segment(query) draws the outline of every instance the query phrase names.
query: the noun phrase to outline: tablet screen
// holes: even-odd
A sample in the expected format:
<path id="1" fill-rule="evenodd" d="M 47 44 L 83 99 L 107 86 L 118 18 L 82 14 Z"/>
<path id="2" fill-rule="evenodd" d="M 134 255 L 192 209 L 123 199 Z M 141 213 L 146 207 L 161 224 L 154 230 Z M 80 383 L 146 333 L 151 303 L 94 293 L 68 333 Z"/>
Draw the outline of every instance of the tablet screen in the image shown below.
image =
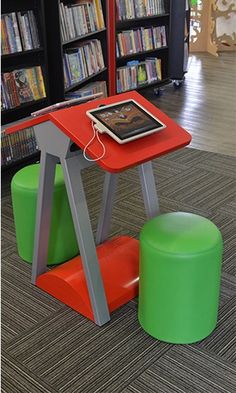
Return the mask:
<path id="1" fill-rule="evenodd" d="M 124 139 L 153 130 L 154 129 L 163 128 L 163 124 L 159 122 L 136 104 L 135 102 L 131 101 L 129 102 L 125 102 L 109 107 L 94 111 L 91 111 L 91 114 L 101 123 L 121 139 L 125 140 Z"/>

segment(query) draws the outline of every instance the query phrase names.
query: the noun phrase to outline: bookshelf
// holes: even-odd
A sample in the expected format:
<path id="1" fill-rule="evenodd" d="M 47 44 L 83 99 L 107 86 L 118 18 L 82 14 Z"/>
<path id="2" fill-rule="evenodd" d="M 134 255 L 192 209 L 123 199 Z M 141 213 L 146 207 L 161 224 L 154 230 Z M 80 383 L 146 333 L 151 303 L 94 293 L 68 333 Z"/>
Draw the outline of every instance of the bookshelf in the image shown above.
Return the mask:
<path id="1" fill-rule="evenodd" d="M 183 81 L 188 55 L 189 28 L 190 6 L 186 11 L 186 4 L 189 5 L 189 1 L 183 0 L 176 1 L 172 0 L 153 0 L 149 1 L 121 0 L 114 0 L 109 2 L 108 7 L 108 23 L 109 29 L 108 33 L 109 59 L 109 94 L 111 95 L 134 88 L 138 90 L 153 86 L 155 92 L 159 92 L 159 87 L 168 83 L 173 80 L 176 85 Z M 145 48 L 145 44 L 141 51 L 139 46 L 140 37 L 137 38 L 137 30 L 147 31 L 146 39 L 144 33 L 144 42 L 150 40 L 152 45 Z M 138 71 L 133 68 L 142 68 L 137 64 L 145 62 L 150 59 L 148 66 L 144 66 L 147 75 L 145 84 L 145 77 L 139 81 Z M 123 46 L 126 46 L 126 53 L 121 55 L 117 47 L 117 40 L 119 45 L 120 34 L 124 34 L 123 39 Z M 158 35 L 158 29 L 165 28 L 165 42 L 159 42 L 155 45 Z M 152 60 L 158 58 L 160 72 L 152 74 L 151 70 L 155 67 Z M 146 10 L 139 10 L 140 5 L 146 5 Z M 154 36 L 153 29 L 157 31 Z M 128 64 L 128 70 L 124 69 Z M 127 78 L 128 84 L 124 82 Z M 135 37 L 131 32 L 135 32 Z M 124 89 L 120 89 L 120 84 Z M 158 63 L 156 67 L 158 70 Z"/>
<path id="2" fill-rule="evenodd" d="M 110 39 L 109 46 L 109 94 L 114 94 L 132 89 L 140 90 L 150 86 L 161 86 L 169 81 L 169 38 L 170 14 L 169 1 L 159 1 L 149 2 L 156 6 L 147 8 L 143 12 L 139 12 L 138 2 L 133 1 L 133 8 L 128 7 L 128 3 L 123 0 L 114 0 L 109 3 L 108 14 L 108 25 L 110 26 L 108 35 Z M 131 79 L 132 83 L 131 86 L 121 83 L 126 79 Z M 164 41 L 160 39 L 161 34 L 160 29 L 164 29 Z M 138 70 L 142 70 L 142 66 L 144 78 L 141 78 Z M 125 50 L 121 53 L 122 46 Z M 136 64 L 138 61 L 141 65 Z M 158 59 L 158 63 L 154 59 Z"/>
<path id="3" fill-rule="evenodd" d="M 28 116 L 34 111 L 38 110 L 49 104 L 50 100 L 48 81 L 48 70 L 47 47 L 45 23 L 44 4 L 44 0 L 2 0 L 1 32 L 2 54 L 1 58 L 2 66 L 1 74 L 2 78 L 2 125 L 19 120 Z M 5 169 L 20 161 L 37 160 L 39 157 L 39 151 L 35 137 L 32 129 L 28 129 L 20 133 L 9 136 L 2 131 L 1 136 L 1 154 L 2 168 Z"/>
<path id="4" fill-rule="evenodd" d="M 2 123 L 7 124 L 26 117 L 34 111 L 51 104 L 65 100 L 67 94 L 72 94 L 80 88 L 80 95 L 86 95 L 88 90 L 96 92 L 96 88 L 101 89 L 106 95 L 106 88 L 108 79 L 107 58 L 108 60 L 106 38 L 107 33 L 106 24 L 106 0 L 93 0 L 94 5 L 100 9 L 97 17 L 90 11 L 89 20 L 84 21 L 79 18 L 85 17 L 85 8 L 89 7 L 88 2 L 72 0 L 4 0 L 2 6 L 2 14 L 24 12 L 33 10 L 37 23 L 40 45 L 30 49 L 18 51 L 19 48 L 13 48 L 14 52 L 2 55 L 2 72 L 12 71 L 18 68 L 32 67 L 37 64 L 42 66 L 46 91 L 46 97 L 40 100 L 22 103 L 19 107 L 7 109 L 2 112 Z M 31 129 L 11 136 L 2 135 L 2 168 L 8 168 L 17 162 L 30 158 L 28 157 L 38 158 L 38 147 Z M 76 69 L 76 73 L 83 71 L 83 75 L 76 80 L 71 80 L 66 85 L 63 66 L 65 54 L 75 47 L 79 47 L 80 53 L 84 60 L 87 55 L 96 57 L 94 63 L 87 67 Z M 63 6 L 66 11 L 66 19 L 62 20 L 62 10 Z M 98 82 L 102 83 L 97 87 L 96 86 Z M 70 30 L 73 24 L 74 30 Z M 87 45 L 90 41 L 92 44 Z"/>
<path id="5" fill-rule="evenodd" d="M 2 125 L 22 118 L 28 116 L 32 112 L 48 105 L 50 99 L 48 85 L 48 72 L 47 51 L 45 29 L 44 0 L 2 0 L 2 53 L 1 59 L 2 63 L 2 89 L 7 90 L 5 101 L 2 97 Z M 30 91 L 26 92 L 28 86 L 22 85 L 22 78 L 25 78 L 30 85 Z M 43 77 L 43 83 L 44 91 L 40 91 L 40 87 L 38 83 Z M 29 23 L 32 13 L 34 19 L 31 23 L 30 27 L 25 22 Z M 35 85 L 37 81 L 37 91 L 32 91 Z M 24 20 L 24 24 L 22 28 L 22 20 Z M 32 34 L 32 28 L 34 28 L 34 34 Z M 5 44 L 5 50 L 3 50 L 4 42 Z M 36 66 L 41 68 L 36 70 Z M 19 73 L 19 69 L 24 71 Z M 8 82 L 5 81 L 8 77 Z"/>
<path id="6" fill-rule="evenodd" d="M 45 1 L 45 11 L 47 31 L 48 48 L 51 48 L 48 52 L 49 74 L 55 76 L 50 78 L 49 85 L 51 103 L 55 103 L 64 100 L 67 93 L 83 88 L 90 83 L 97 81 L 108 81 L 108 76 L 107 61 L 108 57 L 107 52 L 107 45 L 106 10 L 107 8 L 106 3 L 110 0 L 94 0 L 94 4 L 97 6 L 101 4 L 104 23 L 92 25 L 92 22 L 89 29 L 82 29 L 83 24 L 80 18 L 81 7 L 86 7 L 86 2 L 77 2 L 74 0 L 57 0 L 53 1 Z M 89 71 L 76 81 L 72 81 L 68 78 L 71 83 L 65 83 L 65 75 L 64 71 L 65 63 L 65 54 L 73 52 L 73 48 L 80 48 L 79 56 L 88 56 L 88 52 L 84 49 L 86 45 L 89 41 L 93 41 L 95 44 L 99 42 L 101 49 L 103 60 L 103 64 L 96 68 L 95 72 Z M 73 19 L 69 19 L 72 15 L 68 12 L 68 8 L 73 13 L 72 17 Z M 73 30 L 69 29 L 71 25 L 75 26 Z M 79 25 L 80 31 L 76 30 Z M 76 73 L 79 74 L 79 69 Z M 71 76 L 70 71 L 68 76 Z M 68 66 L 67 73 L 68 75 Z"/>

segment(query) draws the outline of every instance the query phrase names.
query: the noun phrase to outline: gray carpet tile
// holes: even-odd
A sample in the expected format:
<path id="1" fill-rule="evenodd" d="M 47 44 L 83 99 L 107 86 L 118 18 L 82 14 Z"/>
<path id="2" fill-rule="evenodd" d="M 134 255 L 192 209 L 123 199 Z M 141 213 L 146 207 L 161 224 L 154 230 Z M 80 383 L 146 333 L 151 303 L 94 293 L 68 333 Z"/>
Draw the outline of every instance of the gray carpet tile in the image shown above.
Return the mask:
<path id="1" fill-rule="evenodd" d="M 53 387 L 48 385 L 47 383 L 37 376 L 35 372 L 32 372 L 21 364 L 16 362 L 10 355 L 4 352 L 2 354 L 2 381 L 1 392 L 4 393 L 14 392 L 15 393 L 59 393 Z"/>
<path id="2" fill-rule="evenodd" d="M 236 350 L 235 352 L 236 344 L 236 296 L 234 296 L 225 304 L 220 308 L 219 313 L 218 320 L 216 328 L 211 335 L 201 342 L 198 346 L 208 350 L 212 353 L 219 355 L 223 359 L 229 360 L 233 364 L 236 366 Z M 223 329 L 223 334 L 221 333 Z"/>
<path id="3" fill-rule="evenodd" d="M 219 316 L 216 329 L 208 338 L 190 346 L 178 346 L 160 342 L 151 337 L 142 330 L 137 319 L 138 300 L 134 299 L 126 305 L 112 313 L 110 322 L 101 328 L 34 286 L 30 284 L 31 266 L 20 259 L 17 252 L 9 186 L 10 182 L 10 175 L 3 178 L 2 229 L 2 334 L 3 356 L 2 391 L 6 393 L 40 392 L 61 393 L 81 393 L 145 392 L 171 393 L 176 392 L 193 393 L 210 392 L 216 393 L 235 392 L 236 388 L 233 372 L 236 351 L 235 336 L 235 261 L 236 257 L 235 204 L 235 159 L 227 156 L 186 148 L 154 160 L 153 165 L 160 203 L 161 212 L 184 211 L 199 214 L 212 220 L 221 231 L 224 242 Z M 138 238 L 140 230 L 146 219 L 137 169 L 132 169 L 120 175 L 114 209 L 110 236 L 125 234 Z M 84 171 L 83 176 L 93 230 L 95 233 L 102 193 L 103 171 L 96 167 L 92 167 Z"/>
<path id="4" fill-rule="evenodd" d="M 234 393 L 236 381 L 236 369 L 232 367 L 230 363 L 222 360 L 217 356 L 213 356 L 205 351 L 195 348 L 187 346 L 175 346 L 156 361 L 136 379 L 121 392 L 124 393 L 202 393 Z"/>

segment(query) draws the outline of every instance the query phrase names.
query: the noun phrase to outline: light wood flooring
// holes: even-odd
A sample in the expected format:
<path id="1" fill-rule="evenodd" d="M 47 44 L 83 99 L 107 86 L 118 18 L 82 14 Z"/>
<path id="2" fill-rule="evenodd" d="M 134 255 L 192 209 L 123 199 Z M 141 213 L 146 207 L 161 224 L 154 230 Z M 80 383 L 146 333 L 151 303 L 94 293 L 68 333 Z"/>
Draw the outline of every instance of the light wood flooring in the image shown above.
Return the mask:
<path id="1" fill-rule="evenodd" d="M 219 54 L 219 57 L 215 57 L 207 53 L 198 53 L 190 55 L 189 64 L 189 69 L 183 85 L 180 89 L 176 89 L 171 85 L 164 87 L 162 95 L 158 97 L 155 96 L 151 87 L 142 94 L 157 106 L 175 120 L 182 126 L 191 133 L 192 137 L 191 147 L 202 150 L 220 153 L 233 156 L 236 156 L 236 58 L 236 52 L 225 52 Z"/>

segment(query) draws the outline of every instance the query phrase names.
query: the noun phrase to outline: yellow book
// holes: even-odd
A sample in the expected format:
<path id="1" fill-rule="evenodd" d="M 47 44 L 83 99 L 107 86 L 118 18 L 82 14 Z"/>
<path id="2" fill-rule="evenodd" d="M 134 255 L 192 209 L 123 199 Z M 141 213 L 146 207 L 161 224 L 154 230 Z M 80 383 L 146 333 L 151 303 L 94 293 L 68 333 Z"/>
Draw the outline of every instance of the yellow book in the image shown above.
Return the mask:
<path id="1" fill-rule="evenodd" d="M 32 92 L 34 100 L 37 100 L 41 98 L 37 82 L 37 76 L 34 68 L 30 68 L 26 70 L 27 79 L 29 83 L 30 88 Z"/>
<path id="2" fill-rule="evenodd" d="M 41 66 L 36 66 L 35 68 L 37 80 L 38 88 L 40 94 L 40 98 L 42 98 L 46 97 L 45 87 L 44 82 L 43 75 L 42 73 Z"/>
<path id="3" fill-rule="evenodd" d="M 95 9 L 97 16 L 98 23 L 99 27 L 99 29 L 101 29 L 105 27 L 103 12 L 101 2 L 101 0 L 94 0 L 95 4 Z"/>
<path id="4" fill-rule="evenodd" d="M 145 45 L 145 50 L 149 50 L 149 42 L 148 31 L 146 28 L 144 31 Z"/>
<path id="5" fill-rule="evenodd" d="M 158 80 L 162 80 L 162 76 L 161 63 L 161 59 L 157 59 L 156 57 L 156 67 Z"/>
<path id="6" fill-rule="evenodd" d="M 137 50 L 135 43 L 134 35 L 134 31 L 132 29 L 130 36 L 131 36 L 132 48 L 134 54 L 135 52 L 136 54 Z"/>

